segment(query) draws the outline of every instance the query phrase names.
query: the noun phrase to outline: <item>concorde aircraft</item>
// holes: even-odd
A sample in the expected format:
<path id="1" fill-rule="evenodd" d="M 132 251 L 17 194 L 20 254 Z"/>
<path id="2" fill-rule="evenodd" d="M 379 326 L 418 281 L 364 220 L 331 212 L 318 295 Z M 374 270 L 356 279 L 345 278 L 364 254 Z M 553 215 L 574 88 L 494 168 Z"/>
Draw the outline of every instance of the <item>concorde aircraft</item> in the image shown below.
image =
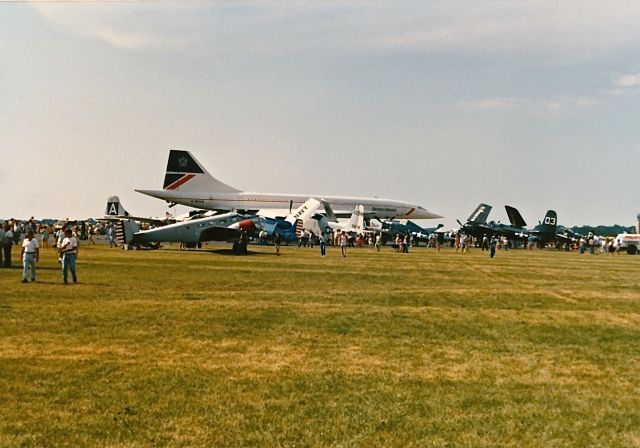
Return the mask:
<path id="1" fill-rule="evenodd" d="M 181 204 L 197 208 L 221 211 L 235 211 L 240 213 L 284 216 L 302 204 L 310 197 L 320 197 L 327 201 L 336 213 L 347 217 L 356 206 L 363 205 L 365 217 L 429 219 L 442 217 L 418 205 L 400 201 L 385 199 L 302 194 L 284 194 L 241 191 L 216 179 L 187 151 L 171 150 L 169 156 L 162 190 L 135 190 L 141 193 L 164 200 L 173 204 Z"/>

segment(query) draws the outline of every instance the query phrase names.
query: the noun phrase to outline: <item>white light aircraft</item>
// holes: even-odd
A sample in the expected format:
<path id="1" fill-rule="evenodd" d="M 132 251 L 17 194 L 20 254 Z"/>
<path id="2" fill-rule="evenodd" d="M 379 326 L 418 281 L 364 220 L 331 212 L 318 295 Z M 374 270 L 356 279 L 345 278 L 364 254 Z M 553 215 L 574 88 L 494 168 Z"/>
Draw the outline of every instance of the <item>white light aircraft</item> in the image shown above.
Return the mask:
<path id="1" fill-rule="evenodd" d="M 418 205 L 400 201 L 386 199 L 300 194 L 286 194 L 251 192 L 245 192 L 230 186 L 212 177 L 188 151 L 170 150 L 165 177 L 162 190 L 135 190 L 141 193 L 175 204 L 181 204 L 197 208 L 220 211 L 234 211 L 244 213 L 258 213 L 265 216 L 284 216 L 301 205 L 310 197 L 322 197 L 338 214 L 346 216 L 358 205 L 362 205 L 366 217 L 429 219 L 441 218 L 442 217 Z"/>

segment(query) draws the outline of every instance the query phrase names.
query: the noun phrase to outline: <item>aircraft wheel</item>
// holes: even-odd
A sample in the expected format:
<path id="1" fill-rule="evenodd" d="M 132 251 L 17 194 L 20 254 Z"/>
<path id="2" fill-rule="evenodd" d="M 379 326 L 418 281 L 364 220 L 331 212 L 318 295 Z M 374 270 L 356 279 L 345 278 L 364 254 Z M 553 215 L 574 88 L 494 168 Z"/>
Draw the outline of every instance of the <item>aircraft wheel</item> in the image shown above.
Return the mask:
<path id="1" fill-rule="evenodd" d="M 630 255 L 635 255 L 637 252 L 637 247 L 635 245 L 631 245 L 627 247 L 627 253 Z"/>

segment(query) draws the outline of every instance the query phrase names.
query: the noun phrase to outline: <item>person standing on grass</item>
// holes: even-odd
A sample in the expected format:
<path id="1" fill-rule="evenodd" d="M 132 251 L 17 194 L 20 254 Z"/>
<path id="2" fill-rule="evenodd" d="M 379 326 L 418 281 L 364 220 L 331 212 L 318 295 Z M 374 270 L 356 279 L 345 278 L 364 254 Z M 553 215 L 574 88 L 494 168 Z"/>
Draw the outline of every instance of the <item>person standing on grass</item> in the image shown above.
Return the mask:
<path id="1" fill-rule="evenodd" d="M 4 231 L 4 236 L 0 244 L 2 247 L 4 258 L 4 268 L 11 268 L 11 256 L 14 234 L 11 229 L 10 225 L 6 224 Z"/>
<path id="2" fill-rule="evenodd" d="M 77 284 L 76 262 L 78 251 L 78 244 L 77 240 L 73 235 L 71 229 L 67 229 L 65 232 L 65 237 L 60 248 L 60 252 L 62 256 L 62 264 L 63 280 L 66 285 L 68 282 L 68 271 L 71 270 L 73 282 Z"/>
<path id="3" fill-rule="evenodd" d="M 381 234 L 376 234 L 375 241 L 375 247 L 377 252 L 380 252 L 381 240 Z"/>
<path id="4" fill-rule="evenodd" d="M 319 235 L 319 241 L 321 257 L 325 257 L 326 255 L 326 237 L 325 233 L 321 231 Z"/>
<path id="5" fill-rule="evenodd" d="M 282 242 L 280 234 L 277 232 L 276 231 L 274 238 L 274 243 L 276 251 L 276 255 L 279 256 L 280 254 L 280 250 L 281 242 Z"/>
<path id="6" fill-rule="evenodd" d="M 48 248 L 49 246 L 49 231 L 46 225 L 45 224 L 42 228 L 42 247 L 44 248 Z"/>
<path id="7" fill-rule="evenodd" d="M 95 245 L 96 243 L 93 237 L 95 232 L 94 227 L 92 224 L 88 224 L 90 225 L 87 228 L 87 235 L 89 242 L 90 245 Z"/>
<path id="8" fill-rule="evenodd" d="M 339 238 L 339 242 L 341 249 L 341 253 L 344 259 L 346 256 L 347 240 L 347 236 L 344 231 L 342 231 Z"/>
<path id="9" fill-rule="evenodd" d="M 21 257 L 23 261 L 23 274 L 22 283 L 27 283 L 28 275 L 30 270 L 31 283 L 36 281 L 36 264 L 39 260 L 39 242 L 34 236 L 34 232 L 30 229 L 27 234 L 27 238 L 24 239 L 22 243 L 21 253 Z"/>
<path id="10" fill-rule="evenodd" d="M 1 221 L 0 224 L 0 268 L 3 267 L 3 242 L 5 233 L 4 228 L 4 226 Z"/>
<path id="11" fill-rule="evenodd" d="M 115 226 L 114 224 L 110 224 L 107 230 L 107 233 L 109 241 L 109 246 L 110 248 L 114 247 L 118 247 L 115 239 Z"/>
<path id="12" fill-rule="evenodd" d="M 497 241 L 496 237 L 492 237 L 490 243 L 489 247 L 490 251 L 490 256 L 492 259 L 495 255 L 496 251 Z"/>

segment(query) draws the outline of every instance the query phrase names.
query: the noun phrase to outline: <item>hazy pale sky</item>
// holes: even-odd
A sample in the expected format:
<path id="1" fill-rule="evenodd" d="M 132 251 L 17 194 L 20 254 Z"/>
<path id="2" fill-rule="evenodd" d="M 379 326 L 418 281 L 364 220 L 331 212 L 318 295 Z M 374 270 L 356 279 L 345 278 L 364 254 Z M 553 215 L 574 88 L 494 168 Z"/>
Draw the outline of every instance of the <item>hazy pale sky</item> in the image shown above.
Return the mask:
<path id="1" fill-rule="evenodd" d="M 639 2 L 292 2 L 0 3 L 0 217 L 83 217 L 103 215 L 106 197 L 117 193 L 131 213 L 163 217 L 166 203 L 134 192 L 134 188 L 161 189 L 169 148 L 190 150 L 218 179 L 244 190 L 384 197 L 412 201 L 443 215 L 448 226 L 466 218 L 480 201 L 493 205 L 492 219 L 507 220 L 503 205 L 516 205 L 531 226 L 550 208 L 557 210 L 560 224 L 633 224 L 640 207 L 640 7 Z"/>

